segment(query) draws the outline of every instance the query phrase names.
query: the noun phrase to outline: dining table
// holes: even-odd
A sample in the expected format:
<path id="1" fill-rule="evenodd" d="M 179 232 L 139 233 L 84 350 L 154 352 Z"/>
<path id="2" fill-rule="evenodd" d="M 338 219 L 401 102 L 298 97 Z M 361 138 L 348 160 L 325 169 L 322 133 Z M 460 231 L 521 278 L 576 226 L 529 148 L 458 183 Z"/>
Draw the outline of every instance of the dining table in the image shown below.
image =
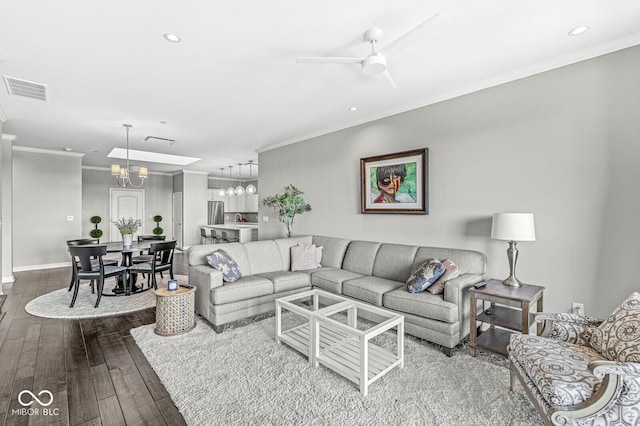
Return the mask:
<path id="1" fill-rule="evenodd" d="M 153 241 L 147 241 L 135 242 L 129 246 L 124 246 L 122 242 L 110 242 L 105 244 L 107 247 L 107 253 L 121 253 L 122 255 L 120 266 L 128 267 L 132 266 L 132 262 L 133 254 L 143 252 L 149 249 Z M 124 295 L 134 294 L 142 291 L 141 287 L 135 287 L 136 277 L 137 274 L 133 274 L 131 293 L 126 292 L 127 287 L 126 285 L 129 278 L 129 274 L 128 270 L 123 279 L 122 276 L 118 277 L 117 285 L 113 288 L 112 292 L 116 295 L 126 294 Z"/>

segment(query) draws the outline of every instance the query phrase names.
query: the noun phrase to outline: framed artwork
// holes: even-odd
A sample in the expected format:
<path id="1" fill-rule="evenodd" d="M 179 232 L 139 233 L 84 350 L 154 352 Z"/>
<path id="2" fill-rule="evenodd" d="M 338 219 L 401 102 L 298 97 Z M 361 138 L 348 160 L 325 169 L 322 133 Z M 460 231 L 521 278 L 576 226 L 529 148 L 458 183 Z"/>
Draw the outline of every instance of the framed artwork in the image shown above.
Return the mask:
<path id="1" fill-rule="evenodd" d="M 361 213 L 428 214 L 428 148 L 414 150 L 360 159 L 361 169 Z"/>

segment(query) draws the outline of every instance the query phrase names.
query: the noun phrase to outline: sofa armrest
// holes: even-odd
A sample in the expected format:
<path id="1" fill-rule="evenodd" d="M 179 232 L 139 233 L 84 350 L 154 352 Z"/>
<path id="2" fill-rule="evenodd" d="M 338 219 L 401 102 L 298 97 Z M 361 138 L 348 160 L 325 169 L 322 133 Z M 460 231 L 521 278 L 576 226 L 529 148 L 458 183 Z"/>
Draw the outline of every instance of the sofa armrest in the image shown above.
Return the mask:
<path id="1" fill-rule="evenodd" d="M 460 322 L 460 337 L 461 339 L 469 333 L 470 321 L 470 294 L 468 290 L 471 286 L 484 280 L 484 276 L 477 274 L 463 274 L 454 279 L 450 280 L 445 283 L 444 300 L 448 302 L 455 303 L 458 307 L 458 319 Z"/>
<path id="2" fill-rule="evenodd" d="M 628 362 L 621 362 L 602 360 L 598 360 L 589 363 L 588 367 L 597 378 L 604 378 L 605 376 L 610 374 L 615 375 L 636 377 L 640 377 L 640 363 Z"/>
<path id="3" fill-rule="evenodd" d="M 602 323 L 602 320 L 587 316 L 565 313 L 536 313 L 535 316 L 535 322 L 545 322 L 540 336 L 548 337 L 569 343 L 584 345 L 588 345 L 594 329 Z"/>
<path id="4" fill-rule="evenodd" d="M 211 290 L 217 287 L 221 287 L 223 283 L 222 273 L 208 265 L 193 265 L 189 267 L 189 283 L 196 286 L 195 305 L 196 312 L 212 322 L 210 309 L 211 299 Z"/>

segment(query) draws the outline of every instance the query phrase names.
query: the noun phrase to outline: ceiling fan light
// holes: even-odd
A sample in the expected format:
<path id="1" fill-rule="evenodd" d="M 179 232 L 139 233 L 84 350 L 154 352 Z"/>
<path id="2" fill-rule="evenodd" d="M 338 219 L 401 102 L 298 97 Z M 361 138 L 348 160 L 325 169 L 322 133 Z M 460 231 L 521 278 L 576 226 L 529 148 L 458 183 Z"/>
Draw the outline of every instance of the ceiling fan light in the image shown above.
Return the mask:
<path id="1" fill-rule="evenodd" d="M 256 193 L 257 192 L 257 188 L 252 184 L 249 184 L 246 188 L 245 190 L 247 194 L 252 195 Z"/>
<path id="2" fill-rule="evenodd" d="M 363 71 L 369 74 L 374 75 L 379 74 L 385 71 L 387 67 L 386 64 L 386 58 L 383 56 L 377 54 L 375 55 L 371 55 L 364 59 L 362 63 L 362 67 Z"/>

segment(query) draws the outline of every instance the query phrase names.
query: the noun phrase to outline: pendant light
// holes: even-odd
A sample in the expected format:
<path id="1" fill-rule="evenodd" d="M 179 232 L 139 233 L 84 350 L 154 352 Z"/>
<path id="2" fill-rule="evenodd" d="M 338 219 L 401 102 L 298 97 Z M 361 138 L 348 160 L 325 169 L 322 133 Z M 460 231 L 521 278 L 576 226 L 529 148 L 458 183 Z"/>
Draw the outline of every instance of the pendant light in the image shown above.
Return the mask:
<path id="1" fill-rule="evenodd" d="M 223 196 L 226 195 L 226 192 L 224 188 L 221 188 L 217 190 L 219 196 Z M 224 168 L 220 168 L 221 172 L 221 178 L 224 178 Z"/>
<path id="2" fill-rule="evenodd" d="M 112 165 L 111 168 L 112 175 L 114 175 L 119 186 L 124 187 L 131 186 L 137 188 L 142 187 L 145 179 L 148 175 L 148 171 L 146 167 L 130 166 L 129 161 L 129 131 L 132 126 L 131 124 L 122 124 L 126 129 L 126 139 L 127 143 L 126 154 L 126 166 L 122 167 L 117 164 Z M 129 175 L 133 172 L 133 173 L 137 172 L 140 179 L 139 184 L 134 184 Z"/>
<path id="3" fill-rule="evenodd" d="M 241 175 L 241 169 L 242 163 L 238 163 L 239 170 L 238 171 L 238 178 L 239 180 L 238 185 L 235 189 L 235 194 L 238 195 L 244 195 L 245 191 L 244 187 L 241 186 L 240 181 Z"/>
<path id="4" fill-rule="evenodd" d="M 229 186 L 226 191 L 226 195 L 231 196 L 235 195 L 235 189 L 231 186 Z M 234 167 L 231 165 L 227 167 L 229 167 L 229 177 L 231 180 L 231 169 Z"/>
<path id="5" fill-rule="evenodd" d="M 250 183 L 245 189 L 247 194 L 252 195 L 256 193 L 257 192 L 257 188 L 254 185 Z M 250 181 L 252 178 L 252 171 L 253 161 L 255 160 L 250 160 L 249 159 L 248 164 L 250 167 Z"/>

